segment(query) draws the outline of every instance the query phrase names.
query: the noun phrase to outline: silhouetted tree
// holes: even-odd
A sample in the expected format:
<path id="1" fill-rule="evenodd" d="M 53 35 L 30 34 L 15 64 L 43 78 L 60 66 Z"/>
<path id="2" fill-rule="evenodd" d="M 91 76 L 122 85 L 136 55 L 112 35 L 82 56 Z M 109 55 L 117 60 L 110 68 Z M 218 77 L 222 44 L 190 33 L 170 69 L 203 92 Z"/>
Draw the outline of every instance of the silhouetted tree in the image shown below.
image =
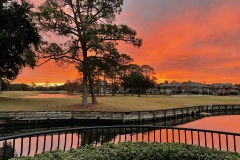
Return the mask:
<path id="1" fill-rule="evenodd" d="M 10 90 L 15 91 L 30 91 L 31 89 L 31 87 L 27 84 L 21 83 L 19 84 L 11 84 L 10 89 Z"/>
<path id="2" fill-rule="evenodd" d="M 121 83 L 124 88 L 130 88 L 132 91 L 132 96 L 135 89 L 137 91 L 139 98 L 142 91 L 143 90 L 145 90 L 146 93 L 146 90 L 153 87 L 155 83 L 154 80 L 155 80 L 154 77 L 150 77 L 150 73 L 153 74 L 154 72 L 153 68 L 147 65 L 144 65 L 151 69 L 147 70 L 149 69 L 144 70 L 145 68 L 146 67 L 141 67 L 135 64 L 129 64 L 124 76 L 122 78 L 122 83 Z"/>
<path id="3" fill-rule="evenodd" d="M 142 73 L 144 74 L 145 78 L 143 88 L 145 89 L 146 97 L 148 93 L 147 91 L 149 88 L 153 88 L 154 86 L 154 81 L 155 77 L 153 77 L 154 73 L 155 75 L 154 70 L 151 66 L 147 65 L 142 65 L 144 66 L 141 66 Z"/>
<path id="4" fill-rule="evenodd" d="M 7 0 L 1 0 L 0 3 L 0 78 L 15 79 L 23 67 L 27 65 L 33 68 L 35 65 L 35 55 L 34 50 L 40 42 L 41 39 L 39 35 L 36 27 L 34 23 L 32 23 L 31 16 L 30 17 L 32 5 L 24 0 L 21 0 L 21 3 L 17 1 Z"/>
<path id="5" fill-rule="evenodd" d="M 36 86 L 37 87 L 35 83 L 33 82 L 31 82 L 31 86 L 32 90 L 36 90 Z"/>
<path id="6" fill-rule="evenodd" d="M 116 49 L 118 40 L 135 46 L 140 47 L 142 43 L 141 39 L 136 38 L 136 31 L 130 28 L 126 25 L 118 25 L 114 24 L 116 14 L 120 14 L 122 10 L 123 0 L 73 0 L 48 0 L 39 7 L 40 12 L 36 13 L 40 26 L 43 31 L 49 31 L 60 36 L 68 37 L 66 43 L 59 45 L 55 43 L 50 44 L 46 44 L 46 47 L 42 49 L 44 53 L 42 57 L 49 61 L 50 59 L 61 60 L 67 63 L 74 62 L 79 63 L 76 65 L 82 65 L 83 79 L 83 87 L 82 106 L 88 106 L 87 100 L 88 90 L 87 83 L 89 74 L 93 74 L 89 70 L 89 66 L 88 57 L 91 51 L 91 57 L 95 52 L 95 56 L 106 54 L 108 53 L 110 49 Z"/>
<path id="7" fill-rule="evenodd" d="M 121 79 L 122 74 L 125 72 L 126 65 L 127 65 L 134 60 L 129 56 L 125 54 L 119 54 L 118 52 L 114 51 L 111 52 L 111 53 L 104 56 L 104 59 L 106 62 L 105 72 L 108 78 L 110 79 L 112 88 L 112 94 L 114 97 L 116 88 L 117 80 L 117 79 Z"/>
<path id="8" fill-rule="evenodd" d="M 76 80 L 72 82 L 68 80 L 64 85 L 65 87 L 64 86 L 65 90 L 69 93 L 67 94 L 72 94 L 77 91 L 79 90 L 80 85 L 79 81 Z"/>
<path id="9" fill-rule="evenodd" d="M 10 88 L 11 83 L 6 79 L 0 79 L 0 84 L 1 82 L 0 88 L 1 86 L 0 92 L 2 90 L 3 91 L 11 89 Z"/>
<path id="10" fill-rule="evenodd" d="M 154 70 L 151 66 L 147 65 L 142 65 L 144 66 L 141 66 L 142 71 L 145 75 L 145 77 L 148 77 L 154 74 L 155 74 L 154 71 Z"/>

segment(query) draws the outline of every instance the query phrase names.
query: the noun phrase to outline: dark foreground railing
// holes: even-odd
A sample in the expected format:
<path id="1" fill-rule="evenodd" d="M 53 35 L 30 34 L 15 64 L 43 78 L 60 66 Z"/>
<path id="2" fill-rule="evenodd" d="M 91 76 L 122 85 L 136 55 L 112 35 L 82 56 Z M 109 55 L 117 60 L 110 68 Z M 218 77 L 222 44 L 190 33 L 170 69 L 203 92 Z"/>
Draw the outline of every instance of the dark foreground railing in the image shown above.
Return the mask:
<path id="1" fill-rule="evenodd" d="M 27 134 L 23 134 L 19 135 L 0 138 L 0 153 L 1 159 L 8 159 L 13 157 L 30 156 L 40 153 L 44 151 L 51 151 L 57 149 L 63 150 L 67 150 L 71 148 L 76 148 L 79 146 L 84 146 L 90 144 L 97 146 L 101 145 L 107 142 L 115 143 L 129 141 L 136 142 L 140 141 L 153 142 L 172 142 L 192 144 L 227 151 L 240 152 L 240 134 L 236 133 L 223 132 L 219 131 L 206 130 L 187 128 L 181 128 L 161 126 L 146 126 L 126 125 L 124 126 L 110 126 L 96 127 L 74 128 L 54 130 L 38 132 Z"/>

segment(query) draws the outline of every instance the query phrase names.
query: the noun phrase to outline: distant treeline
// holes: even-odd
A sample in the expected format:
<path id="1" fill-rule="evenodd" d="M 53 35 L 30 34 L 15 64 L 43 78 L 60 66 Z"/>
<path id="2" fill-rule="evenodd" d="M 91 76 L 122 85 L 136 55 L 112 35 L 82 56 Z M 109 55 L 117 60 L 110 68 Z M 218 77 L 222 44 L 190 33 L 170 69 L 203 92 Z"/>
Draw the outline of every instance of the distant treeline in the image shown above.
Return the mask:
<path id="1" fill-rule="evenodd" d="M 82 87 L 81 88 L 81 84 L 79 82 L 75 81 L 72 82 L 68 81 L 65 84 L 61 85 L 51 85 L 47 82 L 43 85 L 36 85 L 36 84 L 32 82 L 29 86 L 29 84 L 22 83 L 18 83 L 14 84 L 9 81 L 6 79 L 1 79 L 1 90 L 4 91 L 62 91 L 62 90 L 70 92 L 74 92 L 76 91 L 80 92 Z"/>

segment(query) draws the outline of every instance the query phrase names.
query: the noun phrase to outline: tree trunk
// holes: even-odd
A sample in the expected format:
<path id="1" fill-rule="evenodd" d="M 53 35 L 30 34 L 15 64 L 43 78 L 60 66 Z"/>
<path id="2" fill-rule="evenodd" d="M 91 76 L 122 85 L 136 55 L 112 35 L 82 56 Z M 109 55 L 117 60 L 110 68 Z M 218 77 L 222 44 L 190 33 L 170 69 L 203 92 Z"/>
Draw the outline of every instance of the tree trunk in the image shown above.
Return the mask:
<path id="1" fill-rule="evenodd" d="M 113 77 L 112 82 L 112 96 L 115 96 L 115 81 Z"/>
<path id="2" fill-rule="evenodd" d="M 82 84 L 83 86 L 82 101 L 82 105 L 83 107 L 87 107 L 88 105 L 87 101 L 88 93 L 87 80 L 87 76 L 85 75 L 83 75 L 83 80 Z"/>
<path id="3" fill-rule="evenodd" d="M 126 91 L 125 86 L 123 92 L 124 96 L 126 96 Z"/>
<path id="4" fill-rule="evenodd" d="M 88 76 L 87 77 L 88 73 L 88 64 L 87 49 L 85 48 L 82 49 L 83 53 L 83 60 L 82 64 L 83 68 L 83 83 L 82 81 L 83 88 L 82 101 L 82 105 L 83 107 L 87 107 L 88 105 L 87 99 L 88 95 L 88 88 L 87 84 Z"/>
<path id="5" fill-rule="evenodd" d="M 104 72 L 104 88 L 103 86 L 104 93 L 104 97 L 106 94 L 106 76 Z"/>
<path id="6" fill-rule="evenodd" d="M 100 96 L 101 96 L 101 83 L 100 74 L 98 72 L 98 91 L 97 95 Z"/>
<path id="7" fill-rule="evenodd" d="M 96 96 L 94 90 L 93 78 L 89 75 L 88 77 L 89 79 L 89 85 L 91 95 L 92 103 L 93 104 L 97 104 Z"/>
<path id="8" fill-rule="evenodd" d="M 91 90 L 91 91 L 92 104 L 97 104 L 98 103 L 96 97 L 95 92 L 94 94 L 94 90 Z"/>
<path id="9" fill-rule="evenodd" d="M 140 97 L 140 93 L 141 89 L 138 89 L 138 97 Z"/>
<path id="10" fill-rule="evenodd" d="M 0 95 L 2 91 L 1 90 L 1 84 L 2 86 L 1 81 L 1 76 L 0 79 Z"/>

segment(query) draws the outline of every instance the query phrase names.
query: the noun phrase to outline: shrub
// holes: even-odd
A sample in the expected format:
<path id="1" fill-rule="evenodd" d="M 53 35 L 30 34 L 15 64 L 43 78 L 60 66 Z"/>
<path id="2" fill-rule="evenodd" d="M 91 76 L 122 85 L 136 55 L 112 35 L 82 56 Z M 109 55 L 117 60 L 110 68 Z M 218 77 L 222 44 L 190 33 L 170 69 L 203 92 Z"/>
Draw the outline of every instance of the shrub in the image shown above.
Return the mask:
<path id="1" fill-rule="evenodd" d="M 153 143 L 139 142 L 135 143 L 129 142 L 121 143 L 116 144 L 108 143 L 101 146 L 96 147 L 91 145 L 84 147 L 80 147 L 76 149 L 71 149 L 65 152 L 59 150 L 48 152 L 44 152 L 33 157 L 23 157 L 19 159 L 26 160 L 46 160 L 44 159 L 53 160 L 112 160 L 165 160 L 163 159 L 174 160 L 179 159 L 192 160 L 215 159 L 234 160 L 240 159 L 240 154 L 231 152 L 220 151 L 203 147 L 195 146 L 186 144 L 174 143 Z"/>

